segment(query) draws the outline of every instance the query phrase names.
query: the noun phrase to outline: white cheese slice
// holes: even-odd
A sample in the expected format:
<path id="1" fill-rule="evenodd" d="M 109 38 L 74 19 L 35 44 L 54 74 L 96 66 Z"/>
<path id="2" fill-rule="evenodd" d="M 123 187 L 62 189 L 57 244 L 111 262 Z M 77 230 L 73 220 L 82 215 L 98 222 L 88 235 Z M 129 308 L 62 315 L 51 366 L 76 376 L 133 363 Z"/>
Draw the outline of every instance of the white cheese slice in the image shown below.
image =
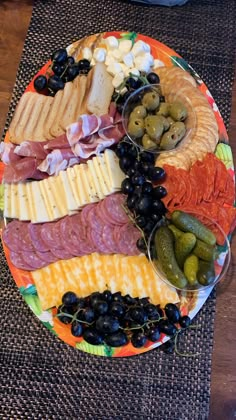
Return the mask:
<path id="1" fill-rule="evenodd" d="M 19 204 L 19 219 L 23 221 L 27 221 L 32 219 L 31 218 L 29 200 L 26 188 L 26 183 L 18 183 Z"/>
<path id="2" fill-rule="evenodd" d="M 92 159 L 97 177 L 99 181 L 103 194 L 106 196 L 110 194 L 111 194 L 111 186 L 107 183 L 102 171 L 101 166 L 104 166 L 104 162 L 102 157 L 101 156 L 97 156 Z"/>
<path id="3" fill-rule="evenodd" d="M 4 184 L 4 210 L 3 215 L 4 213 L 4 217 L 8 217 L 11 218 L 11 185 L 13 184 Z"/>
<path id="4" fill-rule="evenodd" d="M 75 210 L 78 210 L 78 205 L 75 198 L 74 193 L 70 185 L 69 178 L 68 180 L 68 175 L 66 171 L 60 171 L 59 173 L 60 183 L 61 181 L 61 186 L 63 189 L 65 193 L 66 205 L 69 213 L 70 213 Z"/>
<path id="5" fill-rule="evenodd" d="M 89 185 L 88 180 L 86 174 L 86 169 L 87 165 L 85 164 L 80 164 L 79 166 L 78 164 L 76 168 L 74 168 L 76 175 L 79 174 L 80 179 L 81 177 L 81 181 L 80 186 L 82 183 L 84 190 L 84 191 L 86 198 L 87 203 L 90 203 Z"/>
<path id="6" fill-rule="evenodd" d="M 15 218 L 19 219 L 19 202 L 18 185 L 16 184 L 11 184 L 11 218 Z"/>
<path id="7" fill-rule="evenodd" d="M 41 195 L 41 198 L 44 202 L 48 216 L 48 221 L 52 221 L 55 220 L 56 217 L 54 215 L 55 212 L 52 207 L 57 205 L 53 202 L 53 200 L 51 192 L 51 187 L 49 186 L 48 179 L 46 179 L 44 180 L 39 182 L 39 187 Z"/>
<path id="8" fill-rule="evenodd" d="M 88 160 L 87 164 L 91 175 L 94 186 L 95 189 L 100 200 L 104 199 L 105 197 L 105 196 L 102 191 L 99 180 L 96 173 L 94 165 L 93 160 Z"/>
<path id="9" fill-rule="evenodd" d="M 53 195 L 53 199 L 56 204 L 58 212 L 60 218 L 63 217 L 68 214 L 68 210 L 66 202 L 66 197 L 64 189 L 62 187 L 59 176 L 53 176 L 48 178 L 49 185 L 51 186 L 51 194 Z"/>
<path id="10" fill-rule="evenodd" d="M 93 203 L 99 201 L 99 197 L 95 188 L 92 177 L 91 172 L 90 172 L 87 164 L 82 164 L 81 166 L 80 164 L 80 169 L 83 182 L 84 185 L 87 191 L 88 195 L 89 202 Z"/>
<path id="11" fill-rule="evenodd" d="M 87 196 L 84 185 L 82 179 L 81 174 L 79 169 L 80 165 L 75 165 L 75 166 L 68 169 L 67 172 L 69 172 L 69 179 L 71 184 L 79 199 L 80 203 L 80 207 L 82 207 L 89 203 L 87 197 Z"/>
<path id="12" fill-rule="evenodd" d="M 43 195 L 39 185 L 43 182 L 34 181 L 29 183 L 28 184 L 28 192 L 29 190 L 28 198 L 31 202 L 31 219 L 32 223 L 41 223 L 49 221 L 49 215 L 46 207 L 46 203 L 43 197 L 41 196 Z"/>
<path id="13" fill-rule="evenodd" d="M 66 170 L 66 175 L 71 189 L 78 209 L 82 206 L 81 198 L 80 197 L 77 186 L 78 182 L 77 176 L 75 173 L 74 168 L 71 167 Z"/>
<path id="14" fill-rule="evenodd" d="M 125 175 L 120 168 L 119 163 L 118 157 L 116 155 L 111 149 L 106 149 L 104 153 L 104 156 L 110 180 L 111 188 L 115 190 L 120 190 L 122 181 L 125 179 Z"/>

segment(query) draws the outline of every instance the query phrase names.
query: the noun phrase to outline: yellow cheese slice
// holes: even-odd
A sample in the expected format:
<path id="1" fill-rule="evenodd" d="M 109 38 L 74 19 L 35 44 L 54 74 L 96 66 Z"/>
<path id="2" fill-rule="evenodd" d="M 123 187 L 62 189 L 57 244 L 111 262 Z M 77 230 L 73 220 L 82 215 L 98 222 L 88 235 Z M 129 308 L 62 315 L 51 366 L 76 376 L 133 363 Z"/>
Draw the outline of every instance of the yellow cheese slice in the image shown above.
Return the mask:
<path id="1" fill-rule="evenodd" d="M 149 297 L 151 302 L 163 306 L 169 302 L 176 303 L 180 301 L 176 290 L 172 288 L 163 282 L 154 271 L 150 263 L 144 255 L 129 257 L 117 254 L 111 255 L 102 255 L 95 253 L 94 254 L 78 257 L 68 260 L 64 260 L 53 263 L 42 269 L 36 270 L 31 273 L 36 286 L 43 310 L 51 307 L 60 305 L 62 296 L 65 292 L 70 290 L 75 292 L 80 297 L 85 297 L 96 291 L 102 291 L 108 288 L 113 293 L 120 291 L 124 295 L 129 294 L 133 297 Z M 50 283 L 47 279 L 50 278 Z"/>

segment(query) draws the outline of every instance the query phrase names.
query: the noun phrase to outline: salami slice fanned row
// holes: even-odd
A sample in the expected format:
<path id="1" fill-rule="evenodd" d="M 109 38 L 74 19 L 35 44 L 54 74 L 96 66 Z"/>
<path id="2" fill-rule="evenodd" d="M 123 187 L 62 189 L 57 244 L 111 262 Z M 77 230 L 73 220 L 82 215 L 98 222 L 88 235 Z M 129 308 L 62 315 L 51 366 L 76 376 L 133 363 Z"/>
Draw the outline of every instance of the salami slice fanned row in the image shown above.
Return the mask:
<path id="1" fill-rule="evenodd" d="M 84 207 L 80 213 L 71 216 L 67 216 L 57 221 L 49 223 L 34 224 L 15 220 L 7 225 L 3 231 L 3 241 L 10 251 L 11 261 L 16 267 L 30 271 L 44 267 L 53 262 L 63 259 L 70 259 L 76 256 L 81 256 L 90 254 L 94 252 L 102 254 L 112 254 L 137 255 L 140 253 L 136 245 L 137 241 L 141 235 L 140 231 L 131 223 L 123 208 L 125 197 L 121 194 L 117 193 L 107 197 L 102 201 L 97 204 L 90 204 Z"/>

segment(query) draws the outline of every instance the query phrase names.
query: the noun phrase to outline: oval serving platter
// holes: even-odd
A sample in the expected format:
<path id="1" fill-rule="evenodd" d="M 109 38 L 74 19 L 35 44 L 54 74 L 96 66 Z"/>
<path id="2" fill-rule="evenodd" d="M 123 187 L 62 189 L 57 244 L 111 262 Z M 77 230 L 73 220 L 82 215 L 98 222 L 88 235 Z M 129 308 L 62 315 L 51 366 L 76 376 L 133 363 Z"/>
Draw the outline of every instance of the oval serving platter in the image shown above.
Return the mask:
<path id="1" fill-rule="evenodd" d="M 157 342 L 153 343 L 149 341 L 143 348 L 134 348 L 130 342 L 123 347 L 113 348 L 106 345 L 101 345 L 95 346 L 87 343 L 81 338 L 76 338 L 71 334 L 69 325 L 62 324 L 55 316 L 57 312 L 56 307 L 46 311 L 42 310 L 40 302 L 31 272 L 16 268 L 11 262 L 9 250 L 3 244 L 7 262 L 15 282 L 21 294 L 28 305 L 33 312 L 38 318 L 49 330 L 66 343 L 82 351 L 97 355 L 111 357 L 125 357 L 140 354 L 156 348 L 169 339 L 168 337 L 162 334 Z M 200 91 L 204 94 L 213 110 L 218 126 L 220 150 L 226 148 L 227 153 L 217 153 L 216 147 L 216 154 L 225 164 L 232 178 L 234 178 L 234 169 L 232 156 L 230 147 L 228 144 L 228 135 L 218 108 L 211 94 L 199 76 L 187 62 L 174 51 L 162 43 L 149 37 L 131 32 L 105 32 L 99 35 L 103 38 L 113 36 L 119 39 L 127 39 L 132 41 L 132 43 L 141 40 L 150 45 L 151 49 L 151 53 L 155 60 L 159 60 L 159 65 L 169 67 L 175 66 L 179 67 L 190 74 L 195 80 Z M 182 315 L 189 315 L 192 320 L 203 305 L 211 292 L 212 288 L 208 288 L 204 293 L 179 293 L 181 311 Z M 81 44 L 81 39 L 70 45 L 67 49 L 69 55 L 75 54 L 79 51 Z M 4 188 L 2 183 L 0 188 L 0 205 L 1 213 L 3 213 L 4 203 Z M 35 77 L 41 74 L 45 74 L 50 66 L 51 62 L 47 62 L 42 68 Z M 25 91 L 34 91 L 33 80 L 29 84 Z M 4 168 L 2 161 L 0 164 L 0 181 L 2 180 Z M 8 133 L 5 139 L 8 142 Z"/>

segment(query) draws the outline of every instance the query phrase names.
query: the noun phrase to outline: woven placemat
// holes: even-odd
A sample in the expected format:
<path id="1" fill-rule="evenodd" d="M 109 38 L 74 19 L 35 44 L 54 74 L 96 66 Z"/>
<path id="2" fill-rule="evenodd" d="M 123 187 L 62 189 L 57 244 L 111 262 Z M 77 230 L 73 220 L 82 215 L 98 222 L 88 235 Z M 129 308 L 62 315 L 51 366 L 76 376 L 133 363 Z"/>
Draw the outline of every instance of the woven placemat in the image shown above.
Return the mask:
<path id="1" fill-rule="evenodd" d="M 195 319 L 198 329 L 186 331 L 181 337 L 180 350 L 184 352 L 200 352 L 199 356 L 191 358 L 165 354 L 158 349 L 139 356 L 124 359 L 111 359 L 93 356 L 76 350 L 61 342 L 42 325 L 31 312 L 22 299 L 10 274 L 1 248 L 0 258 L 1 276 L 0 299 L 0 419 L 7 419 L 131 419 L 190 420 L 207 419 L 209 410 L 211 359 L 213 340 L 213 327 L 215 307 L 215 293 L 213 292 Z M 141 6 L 118 0 L 36 0 L 30 26 L 24 48 L 6 124 L 7 129 L 18 100 L 29 81 L 38 69 L 48 58 L 53 49 L 69 44 L 82 36 L 107 30 L 124 30 L 140 32 L 158 39 L 174 49 L 188 61 L 206 82 L 220 109 L 227 128 L 229 123 L 236 43 L 235 30 L 236 4 L 234 0 L 190 0 L 185 6 L 172 8 Z"/>

